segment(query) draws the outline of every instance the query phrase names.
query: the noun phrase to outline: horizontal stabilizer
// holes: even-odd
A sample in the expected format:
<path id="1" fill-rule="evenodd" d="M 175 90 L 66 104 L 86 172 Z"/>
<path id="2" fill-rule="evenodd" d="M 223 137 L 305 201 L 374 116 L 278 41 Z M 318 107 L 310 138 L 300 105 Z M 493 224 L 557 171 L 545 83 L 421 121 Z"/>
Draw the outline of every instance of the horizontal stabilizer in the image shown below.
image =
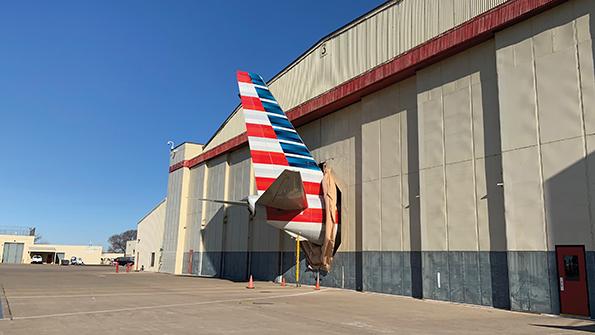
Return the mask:
<path id="1" fill-rule="evenodd" d="M 189 198 L 189 200 L 196 200 L 208 202 L 218 203 L 230 205 L 242 206 L 249 207 L 249 203 L 246 201 L 242 201 L 222 200 L 215 199 L 199 198 Z"/>
<path id="2" fill-rule="evenodd" d="M 308 204 L 300 172 L 288 170 L 284 170 L 279 176 L 266 190 L 259 198 L 256 202 L 256 205 L 265 206 L 282 210 L 303 210 L 307 208 Z"/>

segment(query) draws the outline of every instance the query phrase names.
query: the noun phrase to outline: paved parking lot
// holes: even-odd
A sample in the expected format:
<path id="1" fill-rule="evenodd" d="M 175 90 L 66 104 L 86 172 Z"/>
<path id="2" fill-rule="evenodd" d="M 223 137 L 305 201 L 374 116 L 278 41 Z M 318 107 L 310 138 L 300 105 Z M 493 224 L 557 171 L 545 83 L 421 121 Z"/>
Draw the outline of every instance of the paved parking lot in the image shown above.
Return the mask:
<path id="1" fill-rule="evenodd" d="M 503 333 L 510 334 L 564 334 L 579 331 L 595 331 L 595 325 L 592 321 L 502 311 L 493 309 L 429 301 L 422 301 L 404 297 L 364 293 L 333 289 L 314 290 L 310 287 L 281 287 L 275 284 L 256 282 L 256 290 L 245 289 L 245 284 L 222 280 L 147 273 L 115 273 L 111 267 L 63 267 L 48 265 L 0 265 L 0 280 L 5 296 L 1 298 L 4 318 L 0 322 L 0 334 L 252 334 L 290 334 L 303 333 L 346 334 L 410 333 L 421 334 Z"/>

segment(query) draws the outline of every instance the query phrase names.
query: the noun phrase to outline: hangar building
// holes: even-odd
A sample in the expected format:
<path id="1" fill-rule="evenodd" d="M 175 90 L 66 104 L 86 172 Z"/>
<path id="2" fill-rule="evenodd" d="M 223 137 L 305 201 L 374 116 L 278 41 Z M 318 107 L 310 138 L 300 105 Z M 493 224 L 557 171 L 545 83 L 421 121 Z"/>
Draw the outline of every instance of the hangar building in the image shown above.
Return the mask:
<path id="1" fill-rule="evenodd" d="M 333 168 L 341 193 L 341 244 L 331 272 L 322 279 L 322 285 L 535 312 L 595 315 L 595 155 L 595 75 L 594 70 L 595 0 L 403 0 L 389 1 L 325 37 L 267 82 L 274 94 L 319 162 L 326 161 Z M 291 282 L 294 277 L 294 241 L 259 218 L 250 221 L 246 209 L 201 202 L 197 198 L 237 200 L 255 192 L 243 118 L 238 107 L 205 145 L 186 143 L 172 151 L 165 212 L 160 271 L 245 280 L 250 273 L 259 280 L 271 280 L 282 274 Z M 314 276 L 304 273 L 304 280 L 311 283 Z"/>

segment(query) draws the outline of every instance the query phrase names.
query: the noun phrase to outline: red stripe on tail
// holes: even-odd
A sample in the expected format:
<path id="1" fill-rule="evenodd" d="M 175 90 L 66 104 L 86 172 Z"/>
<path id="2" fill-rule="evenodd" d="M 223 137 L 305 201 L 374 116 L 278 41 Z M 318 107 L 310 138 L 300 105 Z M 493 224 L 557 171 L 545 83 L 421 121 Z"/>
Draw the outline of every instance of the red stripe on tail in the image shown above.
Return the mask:
<path id="1" fill-rule="evenodd" d="M 322 195 L 321 183 L 303 182 L 305 193 L 311 195 Z M 274 178 L 256 177 L 256 185 L 258 191 L 264 191 L 270 187 L 270 186 L 275 180 Z"/>
<path id="2" fill-rule="evenodd" d="M 251 153 L 253 163 L 260 164 L 270 164 L 287 166 L 289 165 L 284 153 L 252 150 Z"/>
<path id="3" fill-rule="evenodd" d="M 251 79 L 248 72 L 238 71 L 237 74 L 237 80 L 240 82 L 248 83 L 252 83 Z"/>
<path id="4" fill-rule="evenodd" d="M 243 108 L 245 109 L 261 111 L 265 111 L 264 107 L 263 107 L 262 103 L 258 97 L 240 96 Z"/>
<path id="5" fill-rule="evenodd" d="M 267 219 L 277 221 L 288 221 L 300 222 L 323 223 L 323 216 L 324 212 L 323 209 L 315 208 L 308 208 L 301 212 L 299 211 L 292 211 L 280 210 L 272 208 L 267 207 Z"/>
<path id="6" fill-rule="evenodd" d="M 266 125 L 246 123 L 247 135 L 249 137 L 257 137 L 264 138 L 277 139 L 276 134 L 272 126 Z"/>

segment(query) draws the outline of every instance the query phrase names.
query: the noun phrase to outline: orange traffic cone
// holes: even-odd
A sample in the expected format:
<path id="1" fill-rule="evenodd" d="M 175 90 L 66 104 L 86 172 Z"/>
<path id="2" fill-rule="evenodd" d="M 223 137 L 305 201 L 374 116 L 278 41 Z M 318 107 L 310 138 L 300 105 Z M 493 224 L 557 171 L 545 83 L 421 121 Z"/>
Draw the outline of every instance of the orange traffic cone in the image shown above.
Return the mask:
<path id="1" fill-rule="evenodd" d="M 250 275 L 248 286 L 246 288 L 250 289 L 254 289 L 255 288 L 252 275 Z"/>
<path id="2" fill-rule="evenodd" d="M 286 287 L 286 281 L 284 277 L 282 277 L 281 283 L 281 287 Z"/>
<path id="3" fill-rule="evenodd" d="M 320 290 L 319 274 L 317 274 L 316 281 L 315 290 Z"/>

